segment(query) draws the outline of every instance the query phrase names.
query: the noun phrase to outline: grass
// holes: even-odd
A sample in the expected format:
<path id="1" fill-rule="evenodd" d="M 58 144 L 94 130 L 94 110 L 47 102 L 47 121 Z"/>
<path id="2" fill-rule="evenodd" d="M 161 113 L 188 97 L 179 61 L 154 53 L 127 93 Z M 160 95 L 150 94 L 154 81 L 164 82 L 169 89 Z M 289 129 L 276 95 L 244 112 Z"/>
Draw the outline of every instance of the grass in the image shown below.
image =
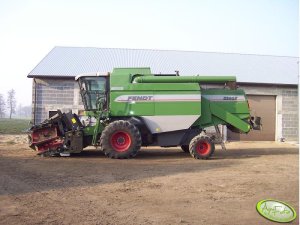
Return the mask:
<path id="1" fill-rule="evenodd" d="M 24 131 L 28 129 L 30 127 L 29 122 L 31 120 L 25 119 L 13 119 L 1 118 L 0 121 L 0 134 L 19 134 L 24 133 Z"/>

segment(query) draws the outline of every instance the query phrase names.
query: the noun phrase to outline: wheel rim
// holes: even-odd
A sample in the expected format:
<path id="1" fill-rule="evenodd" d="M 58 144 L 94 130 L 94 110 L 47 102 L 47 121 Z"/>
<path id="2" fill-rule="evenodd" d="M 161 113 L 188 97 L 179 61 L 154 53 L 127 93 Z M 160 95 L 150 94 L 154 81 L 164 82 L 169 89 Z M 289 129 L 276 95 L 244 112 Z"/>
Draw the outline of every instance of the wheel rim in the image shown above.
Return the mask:
<path id="1" fill-rule="evenodd" d="M 131 139 L 130 135 L 126 132 L 122 131 L 116 131 L 111 137 L 111 141 L 110 139 L 111 145 L 117 152 L 123 152 L 128 150 L 131 144 Z"/>
<path id="2" fill-rule="evenodd" d="M 210 145 L 209 143 L 205 141 L 202 141 L 198 143 L 196 149 L 198 154 L 201 155 L 207 155 L 209 153 L 210 149 Z"/>

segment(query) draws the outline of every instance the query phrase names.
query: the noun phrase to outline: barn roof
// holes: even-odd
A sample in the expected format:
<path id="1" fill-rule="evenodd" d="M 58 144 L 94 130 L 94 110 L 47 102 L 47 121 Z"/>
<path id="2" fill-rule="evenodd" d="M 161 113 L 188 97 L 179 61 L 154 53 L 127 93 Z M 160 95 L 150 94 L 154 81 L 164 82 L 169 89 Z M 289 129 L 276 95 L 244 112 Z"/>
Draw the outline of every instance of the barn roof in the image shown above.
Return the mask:
<path id="1" fill-rule="evenodd" d="M 156 74 L 174 74 L 176 70 L 182 75 L 233 75 L 237 77 L 237 81 L 251 83 L 282 84 L 298 84 L 298 57 L 260 55 L 225 53 L 217 53 L 193 51 L 161 50 L 138 49 L 105 48 L 83 47 L 54 47 L 28 75 L 29 78 L 38 77 L 74 77 L 78 74 L 92 72 L 110 72 L 116 67 L 150 67 L 152 72 Z"/>

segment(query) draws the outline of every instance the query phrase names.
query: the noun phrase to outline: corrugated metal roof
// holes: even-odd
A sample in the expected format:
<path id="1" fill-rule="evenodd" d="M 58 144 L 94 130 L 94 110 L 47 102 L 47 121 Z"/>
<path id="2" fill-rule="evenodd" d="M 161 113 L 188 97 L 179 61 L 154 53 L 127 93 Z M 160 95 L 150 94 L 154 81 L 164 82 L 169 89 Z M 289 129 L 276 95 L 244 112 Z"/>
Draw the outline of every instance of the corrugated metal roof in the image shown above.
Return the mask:
<path id="1" fill-rule="evenodd" d="M 54 47 L 36 67 L 29 73 L 28 77 L 39 77 L 43 76 L 52 77 L 74 77 L 79 74 L 90 72 L 110 72 L 116 67 L 150 67 L 152 72 L 156 74 L 174 74 L 177 69 L 181 75 L 236 75 L 239 82 L 279 84 L 298 84 L 298 57 L 272 56 L 243 54 L 215 53 L 192 51 L 158 50 L 132 49 L 106 48 L 80 47 Z"/>

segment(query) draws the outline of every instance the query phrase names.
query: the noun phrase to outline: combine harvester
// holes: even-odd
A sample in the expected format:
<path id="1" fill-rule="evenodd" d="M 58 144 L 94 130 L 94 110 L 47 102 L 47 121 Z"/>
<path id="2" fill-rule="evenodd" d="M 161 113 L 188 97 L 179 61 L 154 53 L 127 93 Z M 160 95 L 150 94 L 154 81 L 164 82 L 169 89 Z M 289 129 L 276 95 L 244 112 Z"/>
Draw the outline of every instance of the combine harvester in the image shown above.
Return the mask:
<path id="1" fill-rule="evenodd" d="M 78 75 L 75 79 L 79 84 L 81 94 L 85 109 L 85 113 L 89 119 L 85 122 L 81 122 L 76 114 L 68 113 L 62 113 L 58 109 L 58 114 L 37 125 L 31 126 L 29 137 L 31 147 L 37 150 L 39 154 L 48 155 L 70 155 L 70 153 L 79 153 L 87 146 L 95 146 L 102 150 L 107 157 L 121 159 L 135 157 L 142 146 L 155 146 L 168 147 L 181 146 L 182 150 L 190 153 L 195 159 L 208 159 L 215 151 L 215 138 L 205 135 L 205 128 L 212 126 L 216 128 L 217 137 L 220 138 L 220 132 L 217 125 L 226 125 L 231 131 L 247 133 L 252 129 L 260 129 L 260 117 L 250 117 L 248 102 L 244 91 L 236 88 L 236 78 L 232 76 L 197 76 L 157 75 L 151 74 L 150 68 L 115 68 L 112 73 L 104 74 L 95 73 Z M 222 88 L 203 89 L 205 84 L 225 84 Z M 221 142 L 222 148 L 225 149 L 224 143 Z M 92 119 L 96 120 L 96 123 L 91 123 Z"/>

